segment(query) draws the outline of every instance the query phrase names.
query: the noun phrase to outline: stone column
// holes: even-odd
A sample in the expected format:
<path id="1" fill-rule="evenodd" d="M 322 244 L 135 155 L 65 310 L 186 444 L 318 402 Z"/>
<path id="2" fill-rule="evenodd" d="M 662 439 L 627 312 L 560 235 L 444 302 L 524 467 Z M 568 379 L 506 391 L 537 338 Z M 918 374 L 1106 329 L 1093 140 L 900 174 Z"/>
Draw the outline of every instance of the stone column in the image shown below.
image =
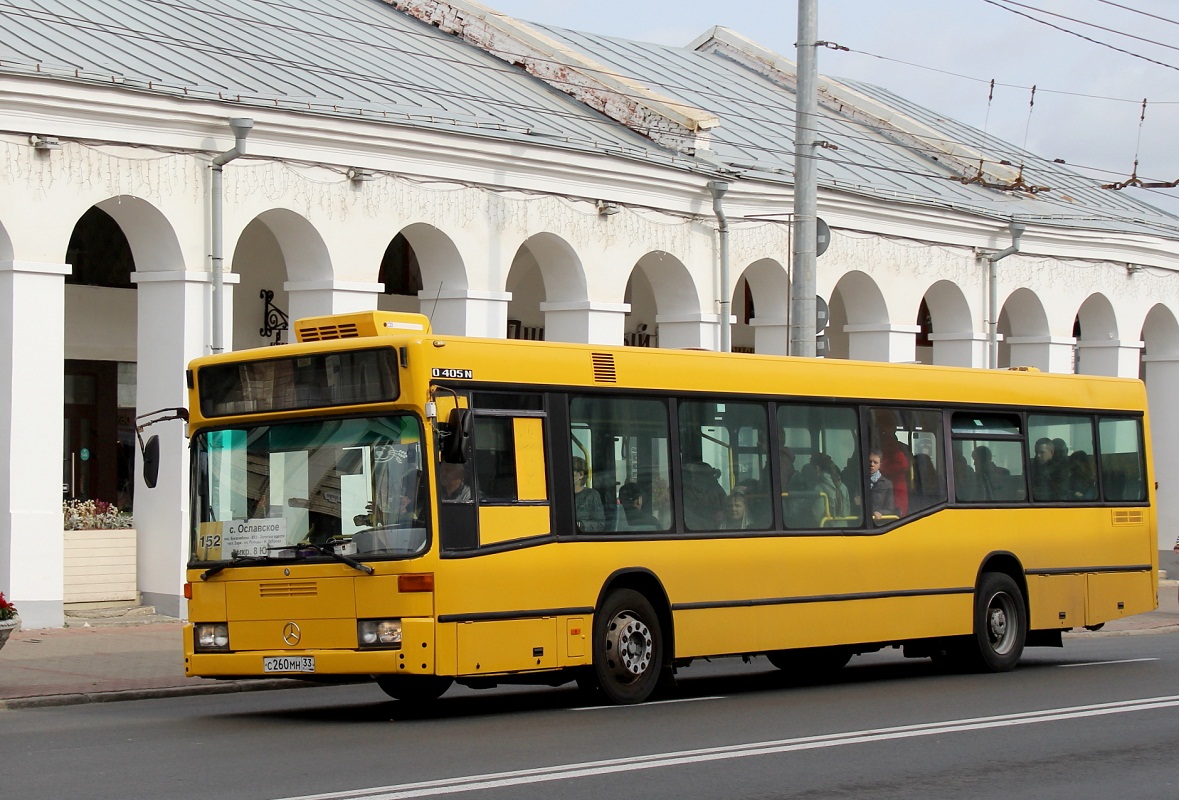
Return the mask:
<path id="1" fill-rule="evenodd" d="M 789 343 L 789 327 L 787 322 L 768 319 L 752 318 L 748 324 L 754 328 L 754 349 L 757 354 L 772 355 L 787 355 Z"/>
<path id="2" fill-rule="evenodd" d="M 0 589 L 17 607 L 25 628 L 63 627 L 64 622 L 63 599 L 64 543 L 61 508 L 64 384 L 64 276 L 70 273 L 71 265 L 22 261 L 0 261 Z"/>
<path id="3" fill-rule="evenodd" d="M 286 282 L 283 287 L 289 298 L 289 309 L 288 313 L 292 334 L 289 341 L 295 341 L 294 326 L 296 321 L 303 318 L 343 313 L 372 310 L 377 308 L 377 298 L 385 288 L 379 283 L 348 282 L 331 280 L 320 281 Z"/>
<path id="4" fill-rule="evenodd" d="M 545 315 L 545 340 L 550 341 L 619 345 L 623 344 L 625 331 L 625 316 L 630 310 L 630 304 L 605 303 L 588 301 L 544 302 L 538 307 Z"/>
<path id="5" fill-rule="evenodd" d="M 848 334 L 849 359 L 899 363 L 910 363 L 916 361 L 916 336 L 920 331 L 920 327 L 885 323 L 846 325 L 843 330 Z"/>
<path id="6" fill-rule="evenodd" d="M 719 350 L 719 336 L 720 314 L 690 314 L 688 315 L 656 315 L 659 347 L 671 349 L 689 348 Z"/>
<path id="7" fill-rule="evenodd" d="M 507 330 L 507 309 L 512 293 L 462 289 L 435 291 L 424 290 L 419 292 L 420 312 L 430 318 L 432 331 L 446 335 L 462 335 L 485 338 L 504 338 Z"/>
<path id="8" fill-rule="evenodd" d="M 1145 343 L 1141 341 L 1086 341 L 1082 340 L 1077 343 L 1077 372 L 1082 374 L 1137 378 L 1139 374 L 1139 360 Z"/>
<path id="9" fill-rule="evenodd" d="M 987 338 L 985 334 L 970 332 L 952 332 L 950 333 L 931 333 L 929 337 L 933 345 L 933 365 L 983 368 L 987 367 Z"/>
<path id="10" fill-rule="evenodd" d="M 1044 372 L 1071 373 L 1075 370 L 1073 366 L 1075 339 L 1070 337 L 1035 336 L 1037 337 L 1008 337 L 1006 341 L 1009 346 L 1009 367 L 1034 367 Z"/>
<path id="11" fill-rule="evenodd" d="M 1179 403 L 1175 402 L 1179 394 L 1179 355 L 1165 355 L 1157 356 L 1143 355 L 1142 362 L 1151 419 L 1153 462 L 1153 476 L 1158 485 L 1156 497 L 1158 542 L 1159 550 L 1170 550 L 1175 544 L 1179 531 L 1179 463 L 1171 456 L 1176 433 L 1179 429 Z"/>
<path id="12" fill-rule="evenodd" d="M 133 272 L 132 280 L 138 284 L 137 393 L 137 415 L 188 404 L 186 373 L 189 360 L 210 353 L 212 281 L 208 271 Z M 135 500 L 138 560 L 138 582 L 143 602 L 170 616 L 185 617 L 186 611 L 183 588 L 189 551 L 189 450 L 183 422 L 175 420 L 152 425 L 143 436 L 158 435 L 161 443 L 158 486 L 149 490 L 143 483 L 141 471 L 137 470 Z M 232 286 L 239 276 L 225 274 L 225 342 L 231 342 L 232 318 Z"/>

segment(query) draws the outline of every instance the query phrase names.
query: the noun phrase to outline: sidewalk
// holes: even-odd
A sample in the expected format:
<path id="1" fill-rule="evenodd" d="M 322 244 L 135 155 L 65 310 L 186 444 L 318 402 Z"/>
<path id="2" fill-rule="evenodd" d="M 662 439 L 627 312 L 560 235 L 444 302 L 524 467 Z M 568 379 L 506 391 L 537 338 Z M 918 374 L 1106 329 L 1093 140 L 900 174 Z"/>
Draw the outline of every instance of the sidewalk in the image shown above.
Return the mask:
<path id="1" fill-rule="evenodd" d="M 67 628 L 15 632 L 0 652 L 0 710 L 211 693 L 222 693 L 319 685 L 292 679 L 268 679 L 241 681 L 217 681 L 184 677 L 181 622 L 128 609 L 92 613 L 87 617 L 71 617 Z M 1160 581 L 1158 610 L 1109 623 L 1099 632 L 1078 631 L 1066 635 L 1066 640 L 1089 637 L 1179 632 L 1179 580 Z"/>
<path id="2" fill-rule="evenodd" d="M 0 652 L 0 712 L 8 709 L 141 699 L 207 693 L 219 693 L 318 685 L 309 682 L 287 679 L 266 679 L 247 681 L 219 681 L 185 677 L 182 635 L 183 627 L 179 620 L 137 613 L 137 609 L 121 609 L 122 613 L 98 612 L 86 617 L 66 617 L 69 627 L 37 630 L 22 630 L 13 634 Z"/>

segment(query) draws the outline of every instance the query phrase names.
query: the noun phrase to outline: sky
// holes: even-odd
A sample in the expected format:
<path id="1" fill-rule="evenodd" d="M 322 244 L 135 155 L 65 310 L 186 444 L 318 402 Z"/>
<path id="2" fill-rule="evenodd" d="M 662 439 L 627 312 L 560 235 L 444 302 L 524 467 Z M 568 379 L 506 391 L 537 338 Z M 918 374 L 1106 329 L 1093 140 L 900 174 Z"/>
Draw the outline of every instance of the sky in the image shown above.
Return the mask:
<path id="1" fill-rule="evenodd" d="M 1156 182 L 1179 181 L 1179 0 L 817 0 L 819 38 L 850 50 L 819 49 L 819 73 L 875 83 L 929 109 L 981 129 L 1042 156 L 1062 160 L 1104 184 L 1129 180 L 1138 157 L 1137 178 Z M 479 0 L 491 8 L 523 20 L 630 39 L 683 46 L 716 25 L 725 26 L 795 61 L 797 3 L 790 0 L 730 0 L 724 3 L 679 0 Z M 1179 214 L 1179 188 L 1133 191 L 1136 197 Z"/>

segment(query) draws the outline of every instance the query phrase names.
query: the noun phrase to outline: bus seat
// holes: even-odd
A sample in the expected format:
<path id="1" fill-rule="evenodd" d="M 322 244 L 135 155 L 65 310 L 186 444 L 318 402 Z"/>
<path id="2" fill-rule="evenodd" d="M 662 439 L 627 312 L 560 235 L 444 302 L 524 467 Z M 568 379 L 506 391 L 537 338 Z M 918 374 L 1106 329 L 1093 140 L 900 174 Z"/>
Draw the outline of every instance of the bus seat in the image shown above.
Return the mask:
<path id="1" fill-rule="evenodd" d="M 613 508 L 613 512 L 607 510 L 606 515 L 607 519 L 605 529 L 607 531 L 614 531 L 623 532 L 631 530 L 624 508 L 621 504 L 616 503 L 605 508 L 609 509 Z"/>
<path id="2" fill-rule="evenodd" d="M 822 518 L 829 516 L 829 512 L 816 514 L 816 505 L 821 497 L 824 504 L 823 508 L 828 508 L 826 495 L 812 490 L 796 490 L 789 492 L 782 492 L 782 498 L 784 521 L 787 529 L 819 528 Z"/>

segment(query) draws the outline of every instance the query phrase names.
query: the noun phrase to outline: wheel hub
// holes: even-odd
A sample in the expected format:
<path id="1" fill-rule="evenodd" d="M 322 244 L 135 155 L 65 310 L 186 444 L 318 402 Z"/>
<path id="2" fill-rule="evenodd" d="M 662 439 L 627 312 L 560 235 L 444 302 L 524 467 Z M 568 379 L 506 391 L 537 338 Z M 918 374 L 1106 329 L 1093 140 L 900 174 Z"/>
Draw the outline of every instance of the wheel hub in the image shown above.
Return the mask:
<path id="1" fill-rule="evenodd" d="M 612 672 L 619 677 L 629 680 L 637 679 L 650 667 L 653 655 L 653 640 L 649 627 L 630 612 L 622 612 L 613 619 L 608 628 L 606 639 L 606 647 L 609 665 Z"/>
<path id="2" fill-rule="evenodd" d="M 987 629 L 990 643 L 993 650 L 1000 654 L 1006 653 L 1012 645 L 1012 631 L 1009 625 L 1009 615 L 1012 611 L 1010 598 L 1002 593 L 993 598 L 987 612 Z"/>

